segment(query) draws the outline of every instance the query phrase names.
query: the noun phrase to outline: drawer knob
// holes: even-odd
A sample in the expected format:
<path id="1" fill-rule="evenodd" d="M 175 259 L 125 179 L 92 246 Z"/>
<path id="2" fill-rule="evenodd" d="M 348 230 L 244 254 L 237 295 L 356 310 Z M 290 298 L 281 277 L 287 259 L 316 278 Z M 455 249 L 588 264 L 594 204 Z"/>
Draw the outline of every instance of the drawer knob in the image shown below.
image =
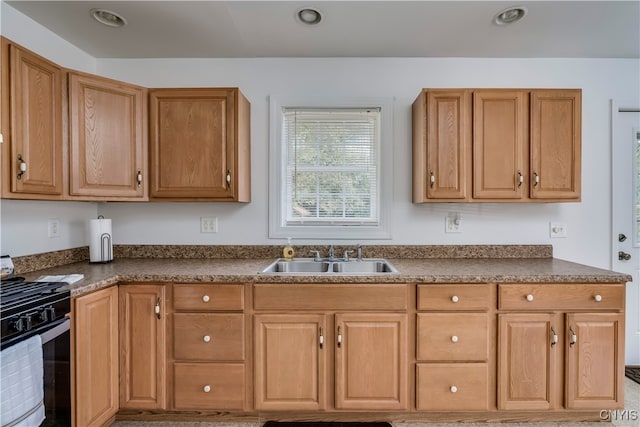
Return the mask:
<path id="1" fill-rule="evenodd" d="M 206 393 L 209 393 L 211 391 L 211 387 L 210 385 L 206 385 L 203 387 L 203 391 Z"/>
<path id="2" fill-rule="evenodd" d="M 595 301 L 597 302 L 601 302 L 602 300 L 602 296 L 598 294 L 594 296 Z"/>
<path id="3" fill-rule="evenodd" d="M 206 303 L 210 301 L 210 297 L 208 295 L 204 295 L 202 298 L 202 301 Z"/>
<path id="4" fill-rule="evenodd" d="M 206 344 L 207 343 L 211 341 L 211 337 L 209 335 L 205 335 L 203 338 L 203 340 Z"/>
<path id="5" fill-rule="evenodd" d="M 532 294 L 528 294 L 527 296 L 526 294 L 526 300 L 530 302 L 533 301 L 534 297 Z"/>
<path id="6" fill-rule="evenodd" d="M 451 386 L 450 389 L 451 393 L 456 393 L 458 390 L 456 386 Z"/>
<path id="7" fill-rule="evenodd" d="M 456 343 L 457 343 L 459 339 L 458 340 L 458 336 L 455 336 L 455 335 L 451 337 L 451 342 Z"/>
<path id="8" fill-rule="evenodd" d="M 453 303 L 457 303 L 459 301 L 459 297 L 455 295 L 451 297 L 451 300 Z"/>

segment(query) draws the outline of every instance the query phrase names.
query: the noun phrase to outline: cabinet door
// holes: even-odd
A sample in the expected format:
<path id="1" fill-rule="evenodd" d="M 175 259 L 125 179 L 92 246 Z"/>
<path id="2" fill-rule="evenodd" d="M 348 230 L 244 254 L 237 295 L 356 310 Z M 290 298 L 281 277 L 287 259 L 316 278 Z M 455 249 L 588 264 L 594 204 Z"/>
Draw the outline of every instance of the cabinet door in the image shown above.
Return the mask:
<path id="1" fill-rule="evenodd" d="M 536 199 L 580 199 L 581 163 L 581 90 L 532 90 L 530 118 L 531 134 L 531 174 L 530 197 Z"/>
<path id="2" fill-rule="evenodd" d="M 554 324 L 554 316 L 550 314 L 504 314 L 499 316 L 499 328 L 498 332 L 499 344 L 498 385 L 498 408 L 507 410 L 516 409 L 521 410 L 552 409 L 555 404 L 556 390 L 557 348 L 558 344 L 553 344 L 553 334 L 560 332 L 559 325 Z"/>
<path id="3" fill-rule="evenodd" d="M 118 409 L 118 287 L 113 287 L 76 298 L 74 302 L 74 367 L 75 379 L 75 426 L 102 426 L 115 415 Z"/>
<path id="4" fill-rule="evenodd" d="M 75 73 L 69 73 L 70 151 L 70 191 L 71 195 L 140 198 L 146 195 L 143 179 L 146 178 L 146 139 L 144 135 L 146 107 L 145 91 L 143 88 L 94 76 Z"/>
<path id="5" fill-rule="evenodd" d="M 259 410 L 316 410 L 325 408 L 325 383 L 326 343 L 324 337 L 326 329 L 324 315 L 314 314 L 301 314 L 297 315 L 258 315 L 254 316 L 255 394 L 255 408 Z"/>
<path id="6" fill-rule="evenodd" d="M 523 91 L 503 91 L 481 90 L 473 92 L 473 198 L 517 199 L 523 198 L 524 180 L 528 174 L 526 167 L 528 122 L 527 109 L 527 93 Z"/>
<path id="7" fill-rule="evenodd" d="M 616 313 L 582 313 L 580 314 L 567 314 L 566 333 L 568 344 L 566 374 L 566 406 L 570 409 L 601 409 L 624 408 L 624 315 Z"/>
<path id="8" fill-rule="evenodd" d="M 165 408 L 165 339 L 166 335 L 165 324 L 165 304 L 164 285 L 142 284 L 144 285 L 120 285 L 120 368 L 121 372 L 120 381 L 120 406 L 134 408 Z M 159 307 L 159 313 L 156 313 L 156 307 Z"/>
<path id="9" fill-rule="evenodd" d="M 407 409 L 407 377 L 407 361 L 408 357 L 407 346 L 406 314 L 381 314 L 377 313 L 359 314 L 335 314 L 336 338 L 335 395 L 335 408 L 340 409 L 370 409 L 374 410 Z"/>
<path id="10" fill-rule="evenodd" d="M 57 196 L 63 194 L 63 148 L 62 113 L 62 90 L 63 73 L 60 67 L 29 51 L 12 44 L 8 46 L 9 52 L 10 105 L 11 129 L 9 140 L 11 148 L 9 158 L 11 178 L 11 192 Z"/>
<path id="11" fill-rule="evenodd" d="M 235 152 L 236 91 L 232 89 L 159 89 L 150 91 L 150 142 L 151 196 L 155 198 L 192 198 L 233 200 L 234 196 Z"/>

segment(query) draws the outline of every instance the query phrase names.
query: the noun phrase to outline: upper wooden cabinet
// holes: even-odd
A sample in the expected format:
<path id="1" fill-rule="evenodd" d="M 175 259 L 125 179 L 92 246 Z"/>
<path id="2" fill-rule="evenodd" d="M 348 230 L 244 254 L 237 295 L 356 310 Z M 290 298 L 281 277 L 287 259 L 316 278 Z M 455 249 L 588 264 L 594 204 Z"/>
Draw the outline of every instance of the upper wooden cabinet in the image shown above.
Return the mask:
<path id="1" fill-rule="evenodd" d="M 69 90 L 70 142 L 69 146 L 70 168 L 70 195 L 77 196 L 106 198 L 110 200 L 131 199 L 143 199 L 147 197 L 147 178 L 146 89 L 125 83 L 85 74 L 69 72 Z"/>
<path id="2" fill-rule="evenodd" d="M 413 105 L 413 203 L 432 202 L 483 202 L 580 201 L 581 143 L 581 90 L 491 89 L 425 89 L 418 97 Z"/>
<path id="3" fill-rule="evenodd" d="M 2 121 L 2 132 L 4 139 L 2 146 L 2 196 L 8 198 L 59 199 L 63 196 L 65 186 L 63 170 L 66 163 L 63 153 L 63 84 L 64 72 L 59 66 L 3 38 L 2 43 Z"/>
<path id="4" fill-rule="evenodd" d="M 249 116 L 250 104 L 237 88 L 213 89 L 150 89 L 150 142 L 151 198 L 157 200 L 250 201 L 250 145 Z"/>

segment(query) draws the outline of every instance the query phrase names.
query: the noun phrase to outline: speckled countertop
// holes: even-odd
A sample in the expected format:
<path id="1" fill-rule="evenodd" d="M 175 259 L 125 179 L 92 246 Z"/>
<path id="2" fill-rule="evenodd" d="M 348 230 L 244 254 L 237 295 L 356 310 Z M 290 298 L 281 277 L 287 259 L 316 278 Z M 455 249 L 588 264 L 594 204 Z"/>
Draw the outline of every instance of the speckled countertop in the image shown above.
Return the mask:
<path id="1" fill-rule="evenodd" d="M 251 283 L 505 283 L 509 282 L 524 283 L 616 283 L 629 282 L 633 279 L 628 275 L 552 258 L 433 258 L 419 259 L 389 258 L 390 262 L 399 270 L 400 274 L 387 274 L 351 275 L 330 273 L 308 274 L 262 274 L 258 272 L 272 262 L 273 258 L 246 259 L 242 258 L 195 258 L 187 259 L 165 258 L 118 258 L 107 264 L 93 264 L 83 261 L 22 274 L 29 281 L 44 275 L 54 275 L 80 273 L 85 275 L 83 280 L 69 286 L 73 297 L 121 282 L 163 282 L 186 283 L 220 282 Z"/>

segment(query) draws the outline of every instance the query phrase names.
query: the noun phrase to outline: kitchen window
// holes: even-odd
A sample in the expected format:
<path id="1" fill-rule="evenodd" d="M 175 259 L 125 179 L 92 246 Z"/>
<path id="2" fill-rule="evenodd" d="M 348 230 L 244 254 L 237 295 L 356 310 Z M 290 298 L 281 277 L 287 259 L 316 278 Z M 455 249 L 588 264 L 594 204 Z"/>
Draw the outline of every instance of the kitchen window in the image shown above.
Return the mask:
<path id="1" fill-rule="evenodd" d="M 388 214 L 384 207 L 385 193 L 390 186 L 384 180 L 390 181 L 390 136 L 391 108 L 387 102 L 348 103 L 283 104 L 271 100 L 271 157 L 270 192 L 277 197 L 270 197 L 270 237 L 367 239 L 368 238 L 390 238 L 386 227 Z"/>

